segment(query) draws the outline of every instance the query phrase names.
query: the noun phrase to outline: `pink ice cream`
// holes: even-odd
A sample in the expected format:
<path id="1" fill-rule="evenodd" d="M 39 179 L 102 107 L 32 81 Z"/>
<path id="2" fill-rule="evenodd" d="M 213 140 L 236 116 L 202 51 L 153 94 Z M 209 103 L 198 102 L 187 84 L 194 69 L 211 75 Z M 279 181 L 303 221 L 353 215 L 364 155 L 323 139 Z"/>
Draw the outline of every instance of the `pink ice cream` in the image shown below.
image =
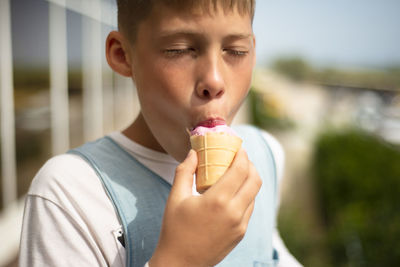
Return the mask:
<path id="1" fill-rule="evenodd" d="M 213 127 L 211 127 L 199 126 L 195 128 L 190 132 L 191 136 L 203 136 L 207 133 L 211 133 L 209 132 L 216 133 L 225 133 L 230 135 L 237 136 L 237 135 L 232 128 L 231 128 L 225 124 L 221 125 L 217 125 Z"/>
<path id="2" fill-rule="evenodd" d="M 198 160 L 198 165 L 196 171 L 196 190 L 201 193 L 206 191 L 210 187 L 223 175 L 231 164 L 236 153 L 241 148 L 242 141 L 232 129 L 223 122 L 215 120 L 207 120 L 199 123 L 190 133 L 190 140 L 192 148 L 197 152 Z"/>

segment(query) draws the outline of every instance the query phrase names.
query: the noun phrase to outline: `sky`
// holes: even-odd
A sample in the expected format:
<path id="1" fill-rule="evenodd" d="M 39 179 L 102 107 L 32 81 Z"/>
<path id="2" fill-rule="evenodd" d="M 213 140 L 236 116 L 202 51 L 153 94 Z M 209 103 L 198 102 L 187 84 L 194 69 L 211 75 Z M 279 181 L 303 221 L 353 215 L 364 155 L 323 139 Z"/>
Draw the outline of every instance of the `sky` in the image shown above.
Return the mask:
<path id="1" fill-rule="evenodd" d="M 269 62 L 282 55 L 299 55 L 318 65 L 363 66 L 381 66 L 400 63 L 400 0 L 338 0 L 332 1 L 310 0 L 295 1 L 291 0 L 258 0 L 254 24 L 254 29 L 257 39 L 257 50 L 260 62 Z"/>
<path id="2" fill-rule="evenodd" d="M 299 56 L 317 66 L 360 67 L 366 67 L 379 68 L 390 65 L 400 65 L 400 0 L 338 0 L 332 1 L 310 0 L 295 1 L 291 0 L 258 0 L 253 27 L 256 35 L 257 45 L 257 65 L 264 66 L 270 64 L 277 58 L 284 56 Z M 46 65 L 48 61 L 48 2 L 44 0 L 11 0 L 14 61 L 18 64 L 22 63 L 34 66 Z M 71 64 L 79 64 L 82 53 L 81 48 L 81 17 L 73 11 L 67 11 L 68 33 L 68 53 Z M 111 27 L 103 27 L 104 37 Z"/>

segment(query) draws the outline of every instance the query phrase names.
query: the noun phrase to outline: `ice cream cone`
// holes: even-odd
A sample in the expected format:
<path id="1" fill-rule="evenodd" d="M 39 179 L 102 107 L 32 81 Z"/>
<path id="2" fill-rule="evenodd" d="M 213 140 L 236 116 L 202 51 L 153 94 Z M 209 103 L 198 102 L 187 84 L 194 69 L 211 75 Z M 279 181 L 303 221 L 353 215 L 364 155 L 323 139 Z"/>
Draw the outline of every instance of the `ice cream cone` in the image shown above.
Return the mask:
<path id="1" fill-rule="evenodd" d="M 198 167 L 196 171 L 196 185 L 197 191 L 201 193 L 205 191 L 217 181 L 225 172 L 230 165 L 237 151 L 240 149 L 242 141 L 239 137 L 230 134 L 218 132 L 209 132 L 204 135 L 192 135 L 190 139 L 192 147 L 197 153 L 198 159 Z"/>

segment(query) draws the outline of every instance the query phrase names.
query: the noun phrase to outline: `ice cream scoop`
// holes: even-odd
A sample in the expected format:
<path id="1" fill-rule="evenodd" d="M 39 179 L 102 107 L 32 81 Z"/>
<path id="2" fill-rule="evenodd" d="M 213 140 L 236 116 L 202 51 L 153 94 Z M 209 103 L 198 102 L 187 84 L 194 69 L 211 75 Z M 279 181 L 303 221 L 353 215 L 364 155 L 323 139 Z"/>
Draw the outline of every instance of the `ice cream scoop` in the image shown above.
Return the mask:
<path id="1" fill-rule="evenodd" d="M 190 132 L 191 136 L 203 136 L 207 134 L 208 133 L 225 133 L 229 135 L 237 136 L 237 135 L 232 128 L 231 128 L 225 124 L 221 125 L 217 125 L 213 127 L 211 127 L 199 126 L 195 128 Z"/>
<path id="2" fill-rule="evenodd" d="M 198 160 L 198 166 L 196 172 L 196 187 L 198 192 L 202 193 L 214 184 L 227 170 L 234 158 L 236 153 L 241 148 L 242 141 L 230 127 L 225 124 L 212 127 L 199 126 L 195 128 L 190 132 L 191 136 L 190 139 L 192 148 L 197 152 Z"/>

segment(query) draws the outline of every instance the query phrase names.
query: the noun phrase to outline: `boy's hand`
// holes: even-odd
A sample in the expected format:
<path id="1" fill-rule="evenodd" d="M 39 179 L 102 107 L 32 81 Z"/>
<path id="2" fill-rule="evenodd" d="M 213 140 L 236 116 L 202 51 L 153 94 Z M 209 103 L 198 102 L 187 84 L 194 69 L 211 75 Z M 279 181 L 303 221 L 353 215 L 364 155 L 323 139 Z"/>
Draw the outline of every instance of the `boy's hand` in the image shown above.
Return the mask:
<path id="1" fill-rule="evenodd" d="M 253 164 L 248 160 L 246 152 L 242 149 L 237 152 L 235 158 L 230 167 L 220 180 L 202 195 L 198 196 L 192 196 L 193 176 L 197 166 L 197 159 L 196 152 L 191 150 L 185 160 L 177 167 L 173 186 L 166 205 L 160 237 L 158 245 L 149 263 L 150 267 L 157 266 L 212 266 L 217 264 L 234 248 L 243 237 L 246 231 L 248 223 L 254 207 L 254 200 L 260 188 L 262 182 Z"/>

